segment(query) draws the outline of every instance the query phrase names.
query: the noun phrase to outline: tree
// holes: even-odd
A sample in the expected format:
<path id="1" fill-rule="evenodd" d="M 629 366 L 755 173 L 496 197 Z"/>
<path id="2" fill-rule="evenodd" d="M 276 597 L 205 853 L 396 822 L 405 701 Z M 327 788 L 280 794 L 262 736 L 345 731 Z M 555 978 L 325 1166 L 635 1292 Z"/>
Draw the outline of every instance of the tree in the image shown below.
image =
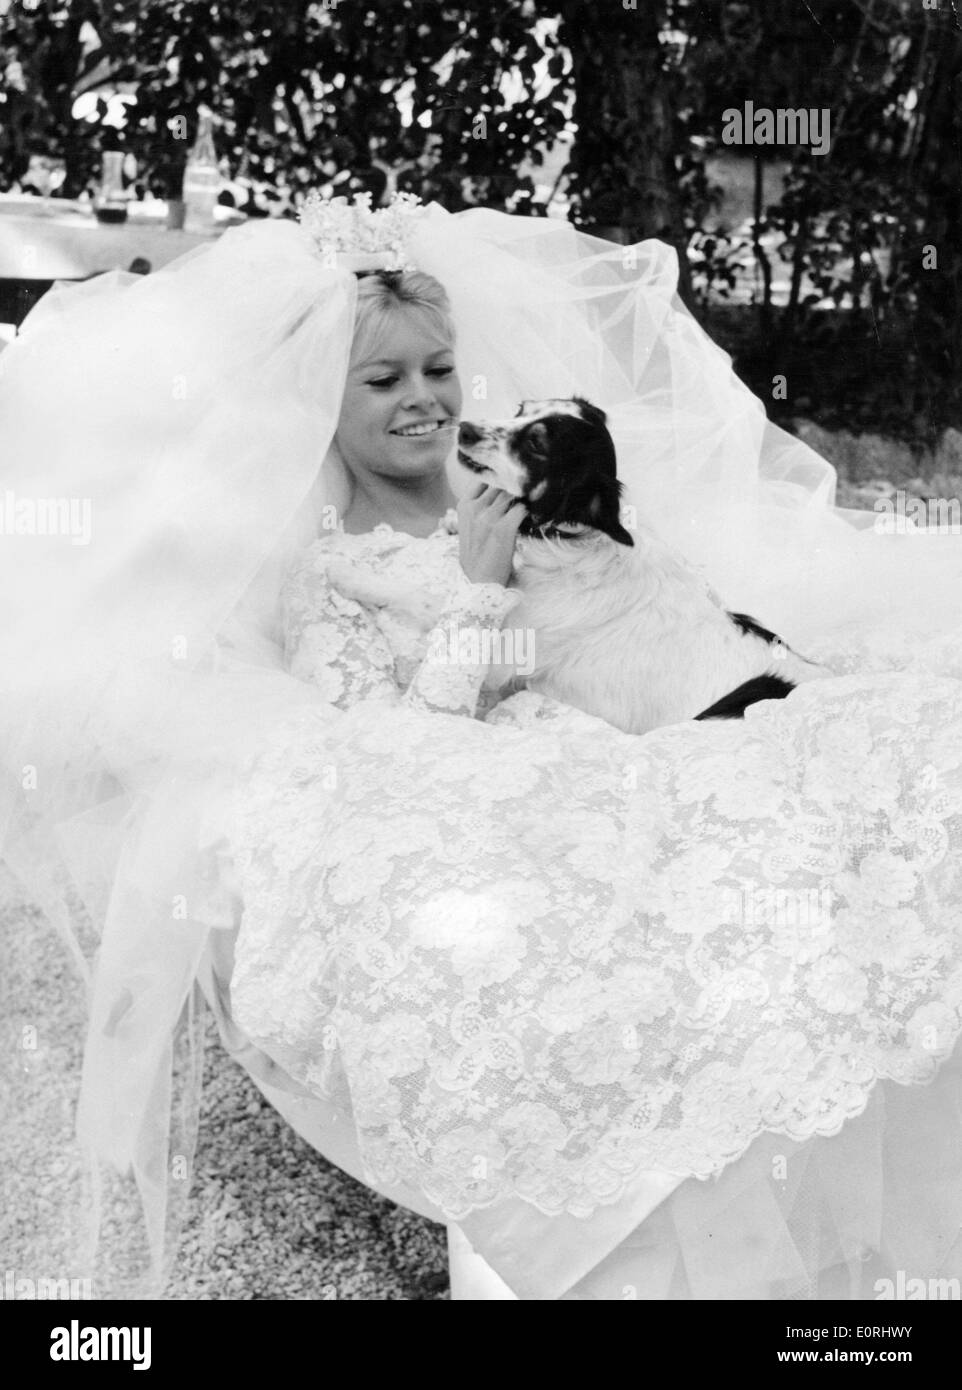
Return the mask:
<path id="1" fill-rule="evenodd" d="M 582 222 L 620 224 L 629 243 L 652 236 L 672 244 L 678 252 L 684 289 L 689 289 L 686 230 L 678 166 L 685 145 L 674 94 L 680 88 L 672 69 L 669 46 L 662 36 L 668 27 L 669 7 L 665 0 L 642 0 L 642 4 L 588 6 L 578 0 L 570 0 L 559 7 L 562 23 L 557 40 L 572 54 L 571 83 L 574 98 L 573 117 L 578 132 L 570 160 L 571 193 Z"/>
<path id="2" fill-rule="evenodd" d="M 462 5 L 420 0 L 0 0 L 0 181 L 22 178 L 32 152 L 56 154 L 66 161 L 65 194 L 76 194 L 96 175 L 104 148 L 129 148 L 155 193 L 176 192 L 202 102 L 218 113 L 217 140 L 235 175 L 282 192 L 294 207 L 308 187 L 369 188 L 380 196 L 390 179 L 456 210 L 470 200 L 537 213 L 534 183 L 518 171 L 538 164 L 559 136 L 571 143 L 563 185 L 573 220 L 631 241 L 655 235 L 677 247 L 684 294 L 730 276 L 731 254 L 753 257 L 761 270 L 757 358 L 773 370 L 802 362 L 827 331 L 879 336 L 886 325 L 918 323 L 922 336 L 897 384 L 907 411 L 932 396 L 933 373 L 946 402 L 962 393 L 962 178 L 960 174 L 960 31 L 954 5 L 928 9 L 913 0 L 767 0 L 763 7 L 741 0 L 475 0 Z M 765 192 L 769 158 L 787 151 L 755 150 L 755 209 L 748 235 L 721 237 L 706 224 L 715 194 L 706 175 L 706 158 L 720 148 L 722 112 L 750 100 L 769 109 L 827 108 L 833 124 L 830 154 L 795 149 L 784 197 L 772 206 Z M 98 83 L 134 89 L 138 103 L 124 129 L 72 117 L 74 97 Z M 772 246 L 791 262 L 790 292 L 784 308 L 773 303 Z M 837 318 L 826 319 L 823 304 L 837 305 Z"/>

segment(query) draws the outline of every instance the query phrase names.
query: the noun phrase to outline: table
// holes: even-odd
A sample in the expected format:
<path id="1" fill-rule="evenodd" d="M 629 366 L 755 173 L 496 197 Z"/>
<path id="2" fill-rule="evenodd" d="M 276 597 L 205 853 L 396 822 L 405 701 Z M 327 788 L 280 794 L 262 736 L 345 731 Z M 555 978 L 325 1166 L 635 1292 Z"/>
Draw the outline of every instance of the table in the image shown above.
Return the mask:
<path id="1" fill-rule="evenodd" d="M 143 261 L 145 270 L 155 270 L 193 248 L 213 239 L 231 221 L 225 221 L 214 233 L 202 234 L 167 229 L 163 216 L 146 215 L 143 208 L 133 209 L 126 223 L 99 223 L 92 213 L 56 210 L 56 200 L 36 199 L 36 207 L 27 206 L 25 198 L 6 202 L 0 197 L 0 320 L 19 326 L 30 309 L 56 280 L 79 280 L 113 269 L 130 269 L 133 261 Z"/>

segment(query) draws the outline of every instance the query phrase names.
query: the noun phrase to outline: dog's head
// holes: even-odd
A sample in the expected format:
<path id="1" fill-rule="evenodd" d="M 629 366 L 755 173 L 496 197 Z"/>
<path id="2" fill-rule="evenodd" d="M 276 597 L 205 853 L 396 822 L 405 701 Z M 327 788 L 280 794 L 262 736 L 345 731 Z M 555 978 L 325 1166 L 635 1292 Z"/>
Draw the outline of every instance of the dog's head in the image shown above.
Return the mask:
<path id="1" fill-rule="evenodd" d="M 522 403 L 517 416 L 509 421 L 475 423 L 462 421 L 459 431 L 458 460 L 464 467 L 482 476 L 485 480 L 524 501 L 528 514 L 520 533 L 530 534 L 572 525 L 602 531 L 621 545 L 632 546 L 634 541 L 619 519 L 621 487 L 617 479 L 615 451 L 603 411 L 579 398 Z"/>

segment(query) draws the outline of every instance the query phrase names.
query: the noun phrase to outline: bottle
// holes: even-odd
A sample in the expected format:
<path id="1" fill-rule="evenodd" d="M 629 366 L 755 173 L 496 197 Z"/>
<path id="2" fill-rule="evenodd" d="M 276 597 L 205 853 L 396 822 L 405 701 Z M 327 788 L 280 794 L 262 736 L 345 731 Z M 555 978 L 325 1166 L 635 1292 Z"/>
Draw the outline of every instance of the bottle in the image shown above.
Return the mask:
<path id="1" fill-rule="evenodd" d="M 183 195 L 185 207 L 185 231 L 210 235 L 215 229 L 214 211 L 222 182 L 213 137 L 213 114 L 208 107 L 198 109 L 198 127 L 196 139 L 188 156 L 183 183 Z"/>
<path id="2" fill-rule="evenodd" d="M 127 217 L 127 196 L 123 184 L 123 167 L 125 156 L 123 151 L 109 151 L 104 153 L 100 188 L 94 204 L 96 218 L 103 222 L 124 222 Z"/>

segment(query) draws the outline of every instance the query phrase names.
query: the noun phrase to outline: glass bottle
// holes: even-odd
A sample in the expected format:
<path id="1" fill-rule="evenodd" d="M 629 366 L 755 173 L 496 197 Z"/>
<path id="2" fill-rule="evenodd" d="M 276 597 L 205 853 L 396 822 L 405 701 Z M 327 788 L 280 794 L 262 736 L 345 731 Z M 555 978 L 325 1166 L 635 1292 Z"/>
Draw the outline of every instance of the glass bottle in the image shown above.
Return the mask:
<path id="1" fill-rule="evenodd" d="M 127 219 L 127 198 L 123 183 L 123 171 L 124 155 L 123 151 L 107 151 L 103 155 L 101 184 L 94 205 L 95 215 L 101 222 L 121 222 Z"/>
<path id="2" fill-rule="evenodd" d="M 187 159 L 183 183 L 183 196 L 185 207 L 185 231 L 210 234 L 215 228 L 214 211 L 222 183 L 213 136 L 213 114 L 208 107 L 200 107 L 198 113 L 198 128 L 196 138 Z"/>

